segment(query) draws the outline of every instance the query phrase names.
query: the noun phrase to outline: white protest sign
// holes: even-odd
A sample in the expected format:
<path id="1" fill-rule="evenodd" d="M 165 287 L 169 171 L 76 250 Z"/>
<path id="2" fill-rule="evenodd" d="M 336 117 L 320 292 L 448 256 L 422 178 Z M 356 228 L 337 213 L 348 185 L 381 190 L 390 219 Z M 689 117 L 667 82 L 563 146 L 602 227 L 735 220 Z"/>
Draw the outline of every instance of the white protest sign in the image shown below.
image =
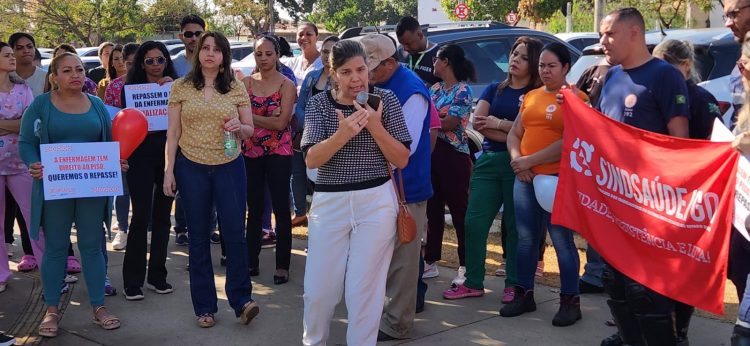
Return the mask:
<path id="1" fill-rule="evenodd" d="M 746 239 L 750 241 L 750 236 L 745 226 L 745 221 L 750 214 L 750 162 L 747 155 L 742 155 L 738 161 L 736 181 L 736 185 L 733 225 Z M 730 142 L 736 138 L 731 132 L 722 122 L 716 119 L 713 127 L 711 140 L 715 142 Z"/>
<path id="2" fill-rule="evenodd" d="M 166 130 L 168 126 L 167 114 L 168 104 L 172 83 L 166 83 L 160 86 L 154 82 L 149 84 L 145 84 L 125 85 L 123 91 L 125 94 L 125 107 L 138 109 L 144 114 L 148 122 L 148 131 L 155 131 Z"/>
<path id="3" fill-rule="evenodd" d="M 122 174 L 120 165 L 119 142 L 93 142 L 91 143 L 71 143 L 41 144 L 40 149 L 43 168 L 43 184 L 45 200 L 51 200 L 90 197 L 123 195 Z"/>

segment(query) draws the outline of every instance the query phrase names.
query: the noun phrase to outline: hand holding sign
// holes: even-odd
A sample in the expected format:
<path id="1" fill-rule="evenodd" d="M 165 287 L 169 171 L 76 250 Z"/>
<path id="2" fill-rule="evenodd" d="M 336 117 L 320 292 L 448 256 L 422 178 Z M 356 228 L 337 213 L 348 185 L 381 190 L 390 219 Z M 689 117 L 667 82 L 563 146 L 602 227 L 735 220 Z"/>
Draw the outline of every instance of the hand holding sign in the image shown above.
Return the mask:
<path id="1" fill-rule="evenodd" d="M 113 121 L 112 131 L 114 140 L 120 142 L 120 159 L 127 159 L 141 143 L 146 137 L 148 130 L 148 123 L 143 113 L 136 109 L 130 108 L 126 108 L 117 113 Z"/>

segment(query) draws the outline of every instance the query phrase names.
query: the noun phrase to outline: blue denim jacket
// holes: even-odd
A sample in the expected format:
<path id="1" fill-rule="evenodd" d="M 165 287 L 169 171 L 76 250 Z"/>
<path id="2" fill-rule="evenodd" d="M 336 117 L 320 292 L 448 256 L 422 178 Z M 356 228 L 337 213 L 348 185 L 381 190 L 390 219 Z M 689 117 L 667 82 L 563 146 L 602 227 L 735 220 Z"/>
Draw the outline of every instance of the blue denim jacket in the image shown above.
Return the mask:
<path id="1" fill-rule="evenodd" d="M 294 112 L 294 116 L 297 122 L 297 131 L 301 133 L 304 128 L 304 115 L 306 106 L 308 101 L 312 96 L 312 92 L 313 88 L 317 83 L 323 73 L 323 69 L 317 69 L 308 73 L 304 80 L 300 85 L 299 95 Z M 330 86 L 326 85 L 326 90 L 328 90 Z"/>

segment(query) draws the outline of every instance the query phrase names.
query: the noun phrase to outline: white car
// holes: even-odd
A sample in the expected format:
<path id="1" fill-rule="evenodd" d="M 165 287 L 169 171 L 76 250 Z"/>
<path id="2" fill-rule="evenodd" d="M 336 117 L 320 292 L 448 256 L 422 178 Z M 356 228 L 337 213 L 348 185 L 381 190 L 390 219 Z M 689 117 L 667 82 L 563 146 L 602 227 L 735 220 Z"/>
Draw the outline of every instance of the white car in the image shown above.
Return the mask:
<path id="1" fill-rule="evenodd" d="M 564 41 L 569 43 L 582 52 L 584 48 L 589 46 L 593 44 L 599 43 L 600 37 L 598 33 L 594 32 L 573 32 L 569 33 L 558 33 L 554 35 Z"/>

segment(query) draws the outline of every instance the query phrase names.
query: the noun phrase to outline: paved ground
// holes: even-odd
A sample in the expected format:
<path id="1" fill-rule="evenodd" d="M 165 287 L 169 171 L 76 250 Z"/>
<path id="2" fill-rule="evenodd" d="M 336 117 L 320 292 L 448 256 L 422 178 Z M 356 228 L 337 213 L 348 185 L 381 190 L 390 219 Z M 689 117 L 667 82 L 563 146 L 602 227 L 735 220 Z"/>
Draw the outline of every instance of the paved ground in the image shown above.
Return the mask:
<path id="1" fill-rule="evenodd" d="M 187 248 L 174 246 L 171 241 L 168 262 L 169 280 L 175 287 L 175 293 L 161 296 L 147 290 L 145 301 L 127 302 L 120 291 L 117 296 L 107 298 L 108 307 L 122 319 L 122 327 L 114 331 L 105 331 L 91 323 L 91 310 L 88 305 L 83 277 L 64 298 L 64 310 L 60 334 L 56 339 L 42 340 L 36 336 L 36 329 L 43 311 L 38 274 L 15 273 L 6 292 L 0 294 L 0 329 L 16 334 L 22 344 L 74 345 L 299 345 L 302 332 L 302 284 L 306 241 L 295 240 L 290 282 L 280 286 L 273 285 L 273 250 L 263 250 L 261 257 L 262 271 L 253 283 L 254 298 L 260 303 L 261 313 L 248 327 L 238 323 L 228 305 L 223 292 L 224 272 L 218 260 L 220 250 L 218 244 L 212 247 L 220 301 L 217 325 L 210 329 L 197 328 L 190 301 L 188 274 L 186 270 Z M 430 286 L 426 310 L 417 316 L 412 339 L 381 344 L 393 345 L 599 345 L 600 340 L 614 332 L 616 328 L 604 326 L 604 321 L 609 318 L 604 295 L 587 295 L 582 298 L 583 320 L 571 327 L 560 328 L 551 326 L 551 320 L 558 307 L 558 295 L 551 288 L 542 286 L 536 289 L 538 311 L 515 318 L 503 318 L 498 315 L 500 294 L 504 285 L 501 278 L 488 277 L 486 297 L 452 301 L 443 300 L 439 293 L 447 287 L 455 272 L 446 268 L 440 268 L 441 277 L 427 281 Z M 692 345 L 728 345 L 733 325 L 695 316 L 690 331 Z M 346 309 L 341 303 L 331 325 L 329 345 L 345 345 Z M 110 251 L 110 276 L 117 288 L 121 290 L 121 264 L 125 253 Z M 20 243 L 14 260 L 19 260 Z"/>

